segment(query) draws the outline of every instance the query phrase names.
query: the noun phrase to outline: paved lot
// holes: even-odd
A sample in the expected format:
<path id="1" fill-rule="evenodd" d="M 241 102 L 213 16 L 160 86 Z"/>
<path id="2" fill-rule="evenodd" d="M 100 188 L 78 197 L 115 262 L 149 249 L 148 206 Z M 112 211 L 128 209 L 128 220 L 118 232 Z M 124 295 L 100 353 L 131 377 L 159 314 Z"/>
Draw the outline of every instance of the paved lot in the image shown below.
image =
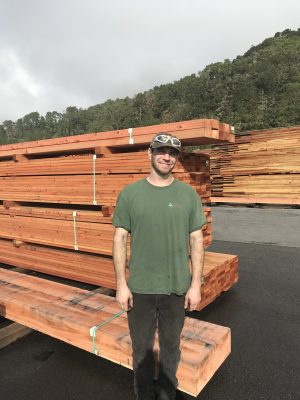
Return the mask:
<path id="1" fill-rule="evenodd" d="M 231 206 L 217 206 L 212 209 L 213 223 L 213 236 L 214 240 L 230 241 L 247 243 L 270 244 L 291 247 L 300 247 L 300 209 L 292 208 L 272 208 L 268 207 L 262 208 L 254 208 Z"/>
<path id="2" fill-rule="evenodd" d="M 215 237 L 227 229 L 226 241 L 216 240 L 209 250 L 239 255 L 240 279 L 237 285 L 201 312 L 191 313 L 193 317 L 222 325 L 229 326 L 232 330 L 232 353 L 198 397 L 203 400 L 295 400 L 299 398 L 299 383 L 300 369 L 299 365 L 300 343 L 299 289 L 300 285 L 300 247 L 283 246 L 268 244 L 242 243 L 228 234 L 228 219 L 224 217 L 225 227 L 220 221 L 222 210 L 218 207 L 218 211 L 214 215 L 214 225 Z M 0 351 L 1 398 L 7 400 L 74 400 L 99 399 L 132 400 L 132 372 L 109 362 L 39 333 L 33 333 Z M 177 399 L 192 400 L 190 396 L 178 393 Z M 281 221 L 281 210 L 275 210 L 276 221 Z M 274 243 L 273 235 L 269 233 L 265 241 Z M 274 219 L 268 229 L 272 232 Z M 259 219 L 261 223 L 264 216 L 263 212 Z M 279 222 L 279 231 L 282 226 Z M 280 241 L 287 240 L 281 237 Z"/>

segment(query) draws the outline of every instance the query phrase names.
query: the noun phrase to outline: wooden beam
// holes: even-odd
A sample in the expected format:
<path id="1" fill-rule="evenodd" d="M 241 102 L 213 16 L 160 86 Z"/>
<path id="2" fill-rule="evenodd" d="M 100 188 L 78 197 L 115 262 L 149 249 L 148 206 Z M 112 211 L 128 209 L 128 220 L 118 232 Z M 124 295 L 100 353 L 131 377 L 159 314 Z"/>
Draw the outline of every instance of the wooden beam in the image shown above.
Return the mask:
<path id="1" fill-rule="evenodd" d="M 127 368 L 132 368 L 132 352 L 126 313 L 113 320 L 109 320 L 118 314 L 120 310 L 114 298 L 34 277 L 0 269 L 0 302 L 2 315 L 37 330 L 90 352 L 97 349 L 97 354 Z M 181 337 L 181 356 L 177 375 L 179 382 L 179 389 L 194 396 L 198 395 L 230 353 L 231 341 L 231 329 L 190 318 L 186 318 Z M 96 331 L 94 347 L 92 342 L 91 328 L 98 325 L 105 321 L 104 326 Z M 156 337 L 154 349 L 159 352 L 158 338 Z"/>

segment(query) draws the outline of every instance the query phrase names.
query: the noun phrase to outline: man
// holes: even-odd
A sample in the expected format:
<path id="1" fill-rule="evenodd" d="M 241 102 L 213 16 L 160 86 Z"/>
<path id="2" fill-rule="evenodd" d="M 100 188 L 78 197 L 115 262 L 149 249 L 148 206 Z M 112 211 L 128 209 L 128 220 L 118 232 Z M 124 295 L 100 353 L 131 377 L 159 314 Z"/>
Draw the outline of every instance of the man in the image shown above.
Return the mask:
<path id="1" fill-rule="evenodd" d="M 176 373 L 180 356 L 180 336 L 184 322 L 185 309 L 194 310 L 201 299 L 200 288 L 203 269 L 203 239 L 201 227 L 206 223 L 199 197 L 192 187 L 174 178 L 172 174 L 180 152 L 181 142 L 174 136 L 162 133 L 154 136 L 148 151 L 151 167 L 150 175 L 145 179 L 140 180 L 126 187 L 119 195 L 113 219 L 115 230 L 113 254 L 117 285 L 116 297 L 122 309 L 128 311 L 128 321 L 133 350 L 134 385 L 137 400 L 151 400 L 156 398 L 153 379 L 155 373 L 154 368 L 153 344 L 156 327 L 158 330 L 160 351 L 159 358 L 159 374 L 157 382 L 158 400 L 175 400 L 177 383 Z M 131 234 L 130 274 L 128 285 L 125 278 L 126 246 L 129 233 Z M 189 268 L 189 250 L 191 258 L 192 275 Z"/>

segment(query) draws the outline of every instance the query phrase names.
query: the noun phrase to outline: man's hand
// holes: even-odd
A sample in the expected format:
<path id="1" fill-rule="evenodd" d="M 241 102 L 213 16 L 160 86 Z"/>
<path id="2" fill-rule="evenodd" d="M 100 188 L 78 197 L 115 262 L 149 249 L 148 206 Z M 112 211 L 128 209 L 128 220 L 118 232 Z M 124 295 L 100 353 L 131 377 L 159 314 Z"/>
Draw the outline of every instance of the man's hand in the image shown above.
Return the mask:
<path id="1" fill-rule="evenodd" d="M 123 285 L 117 289 L 116 295 L 116 299 L 123 310 L 128 311 L 133 307 L 133 297 L 131 292 L 127 285 L 128 284 L 124 285 Z"/>
<path id="2" fill-rule="evenodd" d="M 186 294 L 185 299 L 185 303 L 184 308 L 190 311 L 192 311 L 196 310 L 197 305 L 200 303 L 201 299 L 201 285 L 193 285 L 195 286 L 191 286 Z"/>
<path id="3" fill-rule="evenodd" d="M 203 274 L 204 260 L 203 235 L 201 228 L 198 230 L 190 233 L 190 250 L 191 256 L 192 278 L 191 285 L 185 297 L 185 309 L 188 309 L 190 311 L 194 311 L 201 300 L 201 278 Z"/>
<path id="4" fill-rule="evenodd" d="M 115 230 L 113 248 L 113 258 L 116 277 L 117 285 L 116 299 L 123 310 L 128 311 L 133 307 L 133 297 L 131 292 L 127 285 L 126 276 L 126 247 L 128 235 L 128 231 L 118 226 Z"/>

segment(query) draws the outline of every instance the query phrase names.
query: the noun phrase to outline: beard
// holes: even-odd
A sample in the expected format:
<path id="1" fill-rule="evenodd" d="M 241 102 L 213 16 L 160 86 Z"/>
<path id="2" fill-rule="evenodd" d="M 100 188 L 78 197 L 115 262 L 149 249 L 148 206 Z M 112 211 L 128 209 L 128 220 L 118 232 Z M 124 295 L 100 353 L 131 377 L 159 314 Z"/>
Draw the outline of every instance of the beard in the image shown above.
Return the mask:
<path id="1" fill-rule="evenodd" d="M 153 156 L 151 160 L 151 165 L 152 167 L 159 176 L 163 178 L 168 178 L 171 174 L 174 168 L 176 163 L 175 163 L 171 166 L 170 164 L 168 170 L 164 171 L 165 170 L 160 169 L 160 165 L 158 164 L 154 158 Z"/>

